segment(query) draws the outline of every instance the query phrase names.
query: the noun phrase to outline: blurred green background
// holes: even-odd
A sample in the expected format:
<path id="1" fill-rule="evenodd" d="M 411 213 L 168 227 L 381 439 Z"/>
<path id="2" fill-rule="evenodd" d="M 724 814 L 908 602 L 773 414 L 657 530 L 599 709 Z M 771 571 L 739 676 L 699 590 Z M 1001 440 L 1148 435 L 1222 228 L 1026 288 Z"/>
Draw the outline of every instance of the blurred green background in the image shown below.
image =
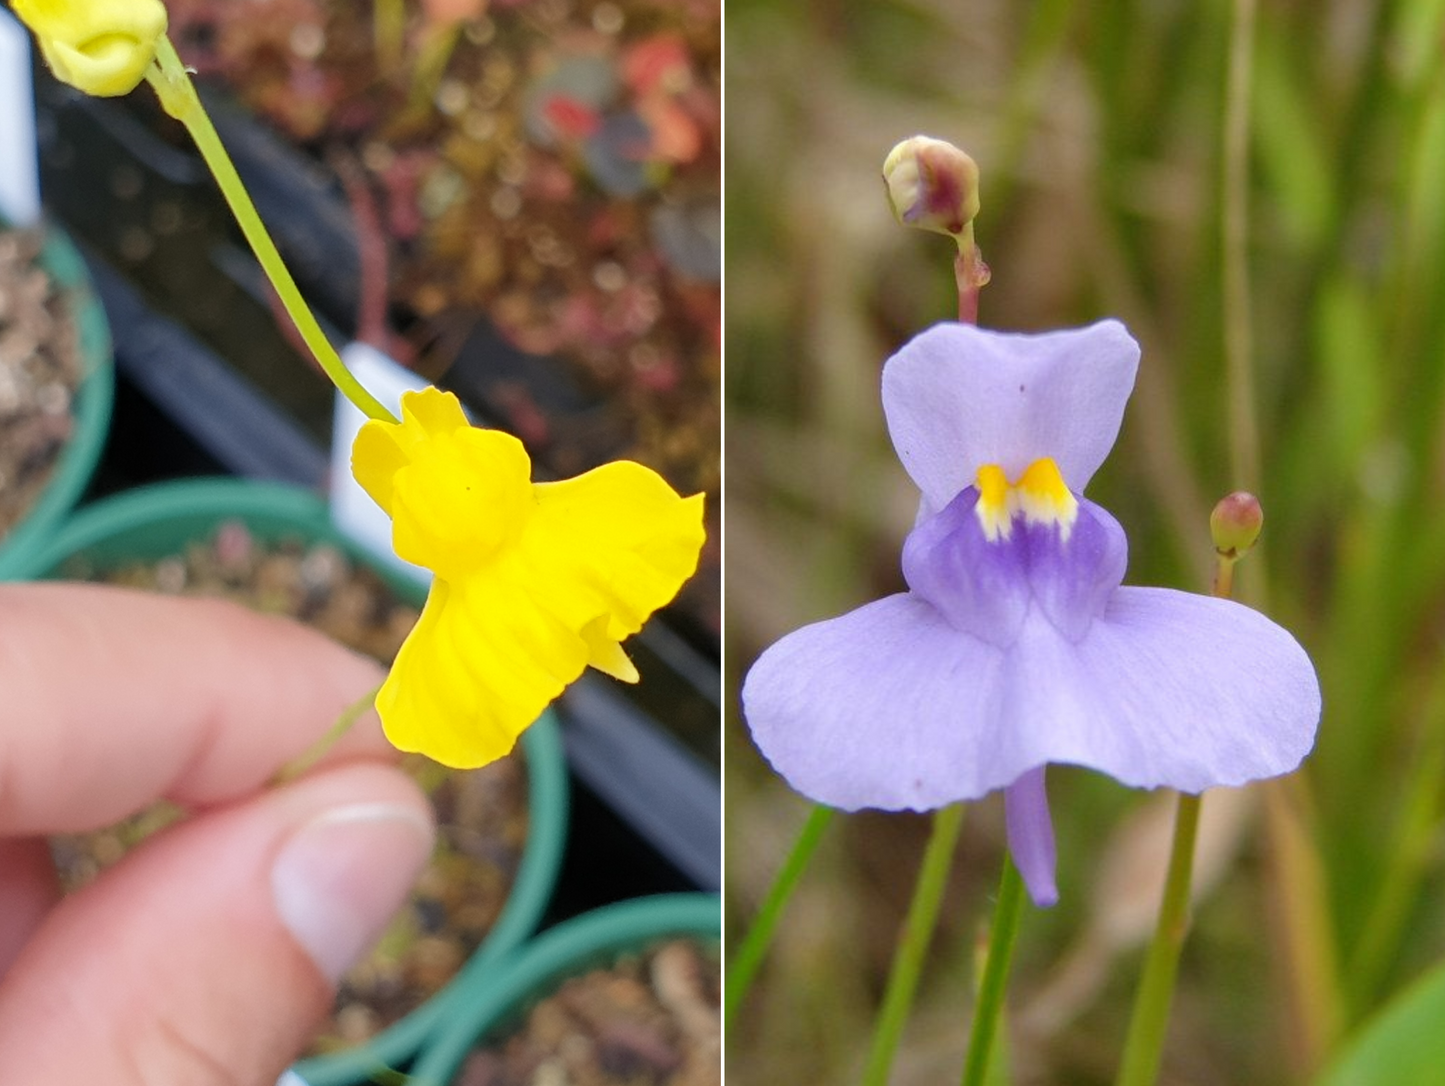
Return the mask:
<path id="1" fill-rule="evenodd" d="M 1300 779 L 1272 793 L 1210 794 L 1197 872 L 1204 891 L 1183 961 L 1162 1082 L 1267 1084 L 1306 1081 L 1394 991 L 1445 956 L 1440 822 L 1445 752 L 1445 2 L 1070 2 L 730 1 L 726 21 L 726 603 L 730 691 L 761 648 L 787 631 L 902 587 L 897 558 L 918 499 L 888 447 L 876 390 L 881 363 L 901 342 L 954 310 L 950 241 L 896 226 L 878 172 L 895 141 L 920 132 L 959 143 L 982 168 L 979 243 L 995 277 L 981 297 L 981 325 L 1038 330 L 1119 316 L 1145 348 L 1138 384 L 1115 452 L 1089 490 L 1130 533 L 1129 583 L 1208 589 L 1210 505 L 1237 485 L 1257 489 L 1267 514 L 1264 542 L 1240 569 L 1246 595 L 1296 634 L 1317 661 L 1326 705 L 1317 747 Z M 1049 777 L 1059 845 L 1060 906 L 1026 913 L 1010 998 L 1010 1072 L 1015 1083 L 1112 1082 L 1165 854 L 1172 806 L 1093 774 L 1058 768 Z M 836 820 L 785 918 L 776 947 L 727 1043 L 729 1083 L 855 1082 L 929 823 L 925 816 L 862 814 Z M 1002 839 L 1002 803 L 995 796 L 970 808 L 937 939 L 892 1082 L 903 1085 L 957 1081 L 969 1022 L 974 944 L 989 916 Z M 1247 265 L 1261 477 L 1231 473 L 1225 356 L 1223 148 L 1229 44 L 1236 8 L 1251 12 Z M 734 708 L 726 730 L 728 937 L 737 940 L 801 825 L 807 807 L 761 763 Z"/>

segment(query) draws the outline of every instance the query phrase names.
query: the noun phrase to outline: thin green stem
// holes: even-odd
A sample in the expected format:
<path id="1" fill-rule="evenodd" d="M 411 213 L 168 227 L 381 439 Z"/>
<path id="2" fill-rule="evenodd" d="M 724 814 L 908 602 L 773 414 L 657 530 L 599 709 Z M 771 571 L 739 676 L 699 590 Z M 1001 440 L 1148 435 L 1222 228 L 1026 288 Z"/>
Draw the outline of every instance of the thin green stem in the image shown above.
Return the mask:
<path id="1" fill-rule="evenodd" d="M 323 736 L 304 752 L 281 767 L 270 781 L 273 786 L 284 784 L 301 776 L 321 761 L 325 756 L 350 730 L 361 716 L 373 706 L 380 687 L 373 689 L 346 708 Z"/>
<path id="2" fill-rule="evenodd" d="M 213 126 L 186 71 L 170 41 L 163 37 L 158 45 L 155 63 L 146 74 L 166 111 L 186 126 L 222 191 L 248 241 L 296 327 L 319 364 L 340 391 L 365 414 L 374 419 L 393 422 L 397 419 L 354 378 L 325 336 L 281 258 Z"/>
<path id="3" fill-rule="evenodd" d="M 1254 490 L 1259 486 L 1260 458 L 1252 360 L 1252 331 L 1248 272 L 1250 100 L 1255 19 L 1255 0 L 1234 0 L 1228 64 L 1222 163 L 1223 294 L 1224 340 L 1229 393 L 1229 427 L 1234 485 Z"/>
<path id="4" fill-rule="evenodd" d="M 913 895 L 894 958 L 863 1078 L 863 1086 L 886 1086 L 892 1061 L 911 1008 L 924 961 L 936 924 L 965 810 L 964 804 L 955 804 L 936 811 Z"/>
<path id="5" fill-rule="evenodd" d="M 1222 598 L 1231 598 L 1233 589 L 1235 560 L 1219 555 L 1216 561 L 1215 572 L 1212 591 L 1215 596 Z"/>
<path id="6" fill-rule="evenodd" d="M 978 999 L 970 1034 L 969 1044 L 962 1080 L 963 1086 L 985 1086 L 988 1080 L 988 1069 L 1003 1007 L 1006 985 L 1023 906 L 1023 882 L 1011 857 L 1006 854 Z"/>
<path id="7" fill-rule="evenodd" d="M 1156 1079 L 1161 1059 L 1181 950 L 1187 933 L 1193 858 L 1202 796 L 1179 794 L 1170 861 L 1155 932 L 1147 953 L 1144 971 L 1136 996 L 1117 1082 L 1118 1086 L 1150 1086 Z"/>
<path id="8" fill-rule="evenodd" d="M 765 957 L 783 911 L 835 812 L 832 808 L 815 804 L 804 824 L 795 843 L 744 938 L 727 971 L 724 1003 L 724 1023 L 731 1021 L 744 1000 Z"/>

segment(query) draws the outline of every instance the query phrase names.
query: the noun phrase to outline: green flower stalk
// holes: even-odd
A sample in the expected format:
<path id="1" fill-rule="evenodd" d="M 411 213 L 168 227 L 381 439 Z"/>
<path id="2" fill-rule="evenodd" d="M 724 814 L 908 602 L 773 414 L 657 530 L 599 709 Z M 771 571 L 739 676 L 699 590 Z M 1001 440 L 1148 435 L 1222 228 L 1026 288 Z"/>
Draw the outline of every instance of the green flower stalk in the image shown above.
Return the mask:
<path id="1" fill-rule="evenodd" d="M 1119 1086 L 1149 1086 L 1157 1079 L 1181 953 L 1188 929 L 1193 862 L 1203 795 L 1179 794 L 1169 866 L 1154 935 L 1149 946 L 1130 1021 L 1118 1082 Z M 1255 545 L 1263 526 L 1263 510 L 1256 496 L 1245 491 L 1234 491 L 1218 502 L 1210 515 L 1210 529 L 1217 560 L 1212 595 L 1227 599 L 1232 593 L 1234 564 Z"/>
<path id="2" fill-rule="evenodd" d="M 985 1086 L 989 1081 L 989 1069 L 1004 1005 L 1007 982 L 1023 907 L 1024 884 L 1011 855 L 1006 852 L 995 911 L 983 968 L 962 1079 L 962 1086 Z"/>
<path id="3" fill-rule="evenodd" d="M 84 92 L 95 96 L 121 96 L 146 80 L 153 86 L 165 111 L 184 124 L 197 145 L 262 267 L 311 352 L 338 389 L 369 418 L 395 422 L 395 417 L 352 376 L 320 328 L 278 252 L 220 140 L 172 43 L 166 38 L 167 14 L 161 0 L 15 0 L 14 11 L 35 35 L 55 77 Z"/>
<path id="4" fill-rule="evenodd" d="M 899 940 L 863 1078 L 863 1086 L 886 1086 L 894 1055 L 899 1044 L 935 928 L 966 807 L 962 803 L 940 809 L 934 816 L 932 831 L 921 865 L 913 897 Z"/>
<path id="5" fill-rule="evenodd" d="M 726 971 L 724 999 L 724 1026 L 730 1024 L 747 996 L 753 981 L 765 958 L 784 910 L 835 813 L 833 808 L 816 804 L 811 810 L 784 864 L 776 876 L 758 912 L 753 919 Z"/>
<path id="6" fill-rule="evenodd" d="M 157 45 L 155 62 L 145 74 L 166 112 L 184 124 L 201 152 L 257 258 L 309 350 L 338 389 L 369 418 L 395 423 L 397 419 L 352 376 L 320 327 L 275 246 L 199 98 L 194 85 L 170 41 L 163 35 Z"/>

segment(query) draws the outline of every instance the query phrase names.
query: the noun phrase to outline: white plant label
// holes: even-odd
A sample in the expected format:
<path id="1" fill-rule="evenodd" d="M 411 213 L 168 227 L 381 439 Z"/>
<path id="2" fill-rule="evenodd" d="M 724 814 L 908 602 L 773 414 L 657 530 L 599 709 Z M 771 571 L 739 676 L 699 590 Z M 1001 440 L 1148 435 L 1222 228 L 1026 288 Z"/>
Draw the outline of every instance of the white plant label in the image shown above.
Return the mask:
<path id="1" fill-rule="evenodd" d="M 28 226 L 38 223 L 41 214 L 35 119 L 28 31 L 4 8 L 0 6 L 0 216 L 15 225 Z"/>

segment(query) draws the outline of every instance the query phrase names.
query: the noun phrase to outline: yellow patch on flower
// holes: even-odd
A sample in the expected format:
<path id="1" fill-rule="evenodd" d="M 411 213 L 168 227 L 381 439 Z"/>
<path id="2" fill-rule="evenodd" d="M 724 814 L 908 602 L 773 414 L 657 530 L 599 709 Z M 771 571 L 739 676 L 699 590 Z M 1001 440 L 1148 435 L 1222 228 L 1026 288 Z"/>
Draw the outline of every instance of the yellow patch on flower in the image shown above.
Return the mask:
<path id="1" fill-rule="evenodd" d="M 1035 461 L 1027 468 L 1015 487 L 1020 508 L 1029 523 L 1054 523 L 1060 526 L 1062 538 L 1067 541 L 1077 515 L 1078 501 L 1068 488 L 1054 460 L 1046 457 Z"/>
<path id="2" fill-rule="evenodd" d="M 35 35 L 48 65 L 58 79 L 91 95 L 107 97 L 123 95 L 138 86 L 155 57 L 157 45 L 167 29 L 167 12 L 160 0 L 13 0 L 13 10 Z"/>
<path id="3" fill-rule="evenodd" d="M 1010 501 L 1011 489 L 1003 470 L 999 465 L 989 464 L 980 467 L 975 478 L 979 496 L 975 509 L 983 528 L 985 538 L 991 542 L 1010 537 L 1013 509 Z"/>
<path id="4" fill-rule="evenodd" d="M 1033 461 L 1016 482 L 1009 484 L 1002 467 L 991 464 L 981 466 L 975 476 L 979 495 L 975 509 L 986 539 L 991 542 L 1010 538 L 1013 517 L 1021 514 L 1029 524 L 1058 524 L 1063 541 L 1067 542 L 1077 515 L 1078 500 L 1068 488 L 1054 460 L 1046 457 Z"/>
<path id="5" fill-rule="evenodd" d="M 634 462 L 615 462 L 561 483 L 531 483 L 529 458 L 519 440 L 502 432 L 471 427 L 454 395 L 432 388 L 402 396 L 402 422 L 368 421 L 353 446 L 352 471 L 361 485 L 392 518 L 396 554 L 437 574 L 420 621 L 405 642 L 376 700 L 390 742 L 460 769 L 482 765 L 509 753 L 521 732 L 589 665 L 630 683 L 639 677 L 620 645 L 693 574 L 704 538 L 702 495 L 682 499 L 658 474 Z"/>

